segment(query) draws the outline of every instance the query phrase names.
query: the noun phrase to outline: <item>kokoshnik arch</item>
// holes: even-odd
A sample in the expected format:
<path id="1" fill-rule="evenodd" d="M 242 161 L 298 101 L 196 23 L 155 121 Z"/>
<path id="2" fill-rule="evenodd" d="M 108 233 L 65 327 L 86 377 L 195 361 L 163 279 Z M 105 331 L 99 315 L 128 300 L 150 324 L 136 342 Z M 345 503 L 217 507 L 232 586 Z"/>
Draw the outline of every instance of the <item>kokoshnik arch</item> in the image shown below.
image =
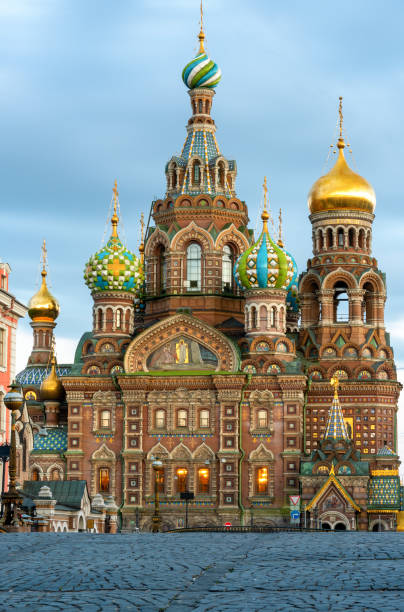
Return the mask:
<path id="1" fill-rule="evenodd" d="M 270 210 L 266 178 L 261 233 L 256 241 L 250 228 L 247 205 L 236 194 L 237 163 L 225 157 L 217 141 L 211 106 L 222 71 L 205 53 L 202 25 L 197 56 L 185 66 L 181 77 L 188 90 L 192 112 L 181 154 L 170 158 L 165 168 L 166 195 L 151 204 L 151 221 L 136 255 L 119 238 L 119 197 L 114 184 L 110 239 L 86 264 L 84 278 L 93 298 L 93 326 L 78 342 L 74 363 L 57 365 L 53 350 L 53 333 L 60 307 L 47 288 L 45 262 L 42 288 L 31 300 L 29 313 L 34 334 L 33 349 L 26 368 L 19 374 L 34 431 L 33 447 L 24 477 L 32 480 L 64 477 L 69 480 L 86 480 L 90 496 L 115 501 L 120 510 L 122 530 L 130 530 L 136 524 L 150 530 L 157 476 L 163 528 L 183 526 L 184 509 L 180 494 L 188 489 L 196 495 L 190 506 L 190 526 L 231 523 L 282 524 L 288 519 L 289 496 L 301 493 L 312 524 L 320 522 L 330 529 L 394 528 L 400 507 L 396 429 L 397 400 L 400 392 L 389 337 L 384 326 L 385 278 L 372 253 L 372 229 L 376 199 L 371 184 L 350 169 L 346 158 L 341 99 L 339 108 L 340 126 L 335 166 L 313 185 L 308 198 L 314 252 L 300 276 L 294 259 L 283 243 L 280 224 L 278 237 L 269 231 Z M 151 464 L 156 456 L 163 462 L 157 473 Z"/>

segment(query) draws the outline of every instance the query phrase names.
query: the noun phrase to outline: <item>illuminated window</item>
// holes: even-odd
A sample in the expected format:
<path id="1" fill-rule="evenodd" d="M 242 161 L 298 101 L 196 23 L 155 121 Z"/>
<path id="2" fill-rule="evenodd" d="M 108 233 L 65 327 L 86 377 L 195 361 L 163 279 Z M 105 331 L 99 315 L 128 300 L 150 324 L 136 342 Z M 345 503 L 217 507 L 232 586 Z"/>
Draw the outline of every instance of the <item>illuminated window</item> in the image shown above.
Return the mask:
<path id="1" fill-rule="evenodd" d="M 160 493 L 164 493 L 165 489 L 165 476 L 164 469 L 162 468 L 160 469 L 155 471 L 155 476 L 157 487 L 158 492 Z"/>
<path id="2" fill-rule="evenodd" d="M 267 494 L 268 486 L 268 468 L 266 467 L 262 467 L 257 469 L 257 477 L 256 481 L 257 491 L 258 494 Z"/>
<path id="3" fill-rule="evenodd" d="M 185 492 L 187 489 L 187 480 L 188 470 L 185 468 L 177 468 L 176 473 L 176 488 L 178 493 Z"/>
<path id="4" fill-rule="evenodd" d="M 110 484 L 110 472 L 109 468 L 100 468 L 99 471 L 99 491 L 102 492 L 109 492 Z"/>
<path id="5" fill-rule="evenodd" d="M 155 414 L 155 427 L 159 429 L 159 428 L 162 429 L 166 427 L 166 414 L 165 410 L 157 410 Z"/>
<path id="6" fill-rule="evenodd" d="M 268 426 L 268 414 L 266 410 L 259 410 L 258 413 L 257 417 L 258 424 L 258 428 L 267 428 Z"/>
<path id="7" fill-rule="evenodd" d="M 197 291 L 201 289 L 201 247 L 196 243 L 191 243 L 187 249 L 187 280 L 189 284 L 188 289 L 191 290 L 197 290 Z"/>
<path id="8" fill-rule="evenodd" d="M 180 427 L 187 427 L 188 425 L 188 412 L 185 410 L 178 410 L 177 417 L 177 426 Z"/>
<path id="9" fill-rule="evenodd" d="M 208 428 L 210 425 L 210 415 L 209 410 L 201 410 L 200 413 L 199 424 L 200 428 Z"/>
<path id="10" fill-rule="evenodd" d="M 111 414 L 109 410 L 102 410 L 100 413 L 100 428 L 107 429 L 111 428 Z"/>
<path id="11" fill-rule="evenodd" d="M 200 468 L 198 471 L 198 491 L 201 493 L 209 493 L 210 469 L 206 468 Z"/>

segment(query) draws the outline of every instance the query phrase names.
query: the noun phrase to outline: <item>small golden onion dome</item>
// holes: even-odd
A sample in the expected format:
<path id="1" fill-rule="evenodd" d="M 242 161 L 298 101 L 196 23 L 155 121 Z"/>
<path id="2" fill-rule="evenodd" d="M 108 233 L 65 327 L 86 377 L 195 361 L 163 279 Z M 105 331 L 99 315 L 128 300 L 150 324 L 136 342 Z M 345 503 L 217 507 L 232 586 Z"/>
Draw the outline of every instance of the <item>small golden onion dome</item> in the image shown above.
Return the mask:
<path id="1" fill-rule="evenodd" d="M 351 170 L 346 161 L 344 151 L 345 144 L 344 139 L 340 137 L 337 145 L 339 150 L 337 160 L 334 166 L 328 173 L 317 180 L 312 187 L 308 197 L 308 206 L 311 214 L 327 211 L 344 210 L 357 210 L 369 213 L 373 213 L 376 205 L 376 198 L 375 193 L 371 185 L 362 177 Z"/>
<path id="2" fill-rule="evenodd" d="M 46 379 L 44 379 L 40 387 L 40 401 L 56 401 L 60 402 L 63 398 L 64 390 L 59 378 L 58 377 L 56 371 L 56 360 L 53 354 L 51 361 L 51 370 L 49 374 Z"/>
<path id="3" fill-rule="evenodd" d="M 47 273 L 44 268 L 41 273 L 42 277 L 42 283 L 39 290 L 31 299 L 28 305 L 28 312 L 29 316 L 33 321 L 38 320 L 50 320 L 54 321 L 59 315 L 60 307 L 58 301 L 52 295 L 47 287 L 46 280 Z"/>

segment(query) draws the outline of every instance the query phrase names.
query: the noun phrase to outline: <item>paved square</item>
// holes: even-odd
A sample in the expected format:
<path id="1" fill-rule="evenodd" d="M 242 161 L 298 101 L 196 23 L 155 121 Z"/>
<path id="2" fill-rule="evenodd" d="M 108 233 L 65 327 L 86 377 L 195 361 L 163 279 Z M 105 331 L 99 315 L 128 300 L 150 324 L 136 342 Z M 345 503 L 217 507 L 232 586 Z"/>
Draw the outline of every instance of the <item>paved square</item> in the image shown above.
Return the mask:
<path id="1" fill-rule="evenodd" d="M 0 610 L 48 611 L 84 610 L 88 612 L 126 610 L 181 612 L 195 610 L 243 611 L 268 610 L 272 612 L 290 611 L 379 612 L 404 611 L 404 534 L 388 533 L 328 533 L 240 534 L 224 533 L 142 534 L 130 535 L 46 534 L 0 535 L 3 570 L 0 575 Z"/>

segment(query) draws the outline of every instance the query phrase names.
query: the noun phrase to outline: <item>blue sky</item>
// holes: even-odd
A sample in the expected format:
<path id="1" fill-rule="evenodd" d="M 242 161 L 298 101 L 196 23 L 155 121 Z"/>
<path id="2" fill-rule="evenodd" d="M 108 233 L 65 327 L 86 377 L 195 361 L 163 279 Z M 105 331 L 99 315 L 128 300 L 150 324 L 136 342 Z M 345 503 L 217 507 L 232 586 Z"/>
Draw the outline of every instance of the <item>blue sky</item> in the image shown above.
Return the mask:
<path id="1" fill-rule="evenodd" d="M 101 246 L 114 178 L 118 180 L 127 245 L 134 249 L 139 243 L 139 215 L 148 212 L 152 198 L 163 196 L 165 187 L 164 166 L 171 155 L 181 150 L 190 109 L 186 89 L 181 80 L 181 69 L 196 53 L 200 0 L 0 0 L 0 105 L 1 133 L 0 156 L 3 230 L 0 256 L 12 266 L 11 289 L 21 301 L 28 301 L 38 285 L 41 239 L 47 238 L 52 290 L 62 306 L 56 330 L 61 356 L 67 359 L 74 343 L 91 324 L 91 298 L 81 276 L 87 257 Z M 283 208 L 286 243 L 302 271 L 311 252 L 311 234 L 306 198 L 312 183 L 324 172 L 329 145 L 335 140 L 338 95 L 344 96 L 345 127 L 355 156 L 351 163 L 375 187 L 377 202 L 373 248 L 381 269 L 387 273 L 389 296 L 385 314 L 398 361 L 404 366 L 404 330 L 402 266 L 404 125 L 403 118 L 404 80 L 402 34 L 404 7 L 402 1 L 320 0 L 277 2 L 265 0 L 205 0 L 205 26 L 208 53 L 222 68 L 223 78 L 217 89 L 212 113 L 218 126 L 217 138 L 224 154 L 238 163 L 237 194 L 249 205 L 251 228 L 256 226 L 263 176 L 267 174 L 273 209 Z M 30 346 L 30 328 L 26 320 L 21 327 L 20 364 Z"/>

